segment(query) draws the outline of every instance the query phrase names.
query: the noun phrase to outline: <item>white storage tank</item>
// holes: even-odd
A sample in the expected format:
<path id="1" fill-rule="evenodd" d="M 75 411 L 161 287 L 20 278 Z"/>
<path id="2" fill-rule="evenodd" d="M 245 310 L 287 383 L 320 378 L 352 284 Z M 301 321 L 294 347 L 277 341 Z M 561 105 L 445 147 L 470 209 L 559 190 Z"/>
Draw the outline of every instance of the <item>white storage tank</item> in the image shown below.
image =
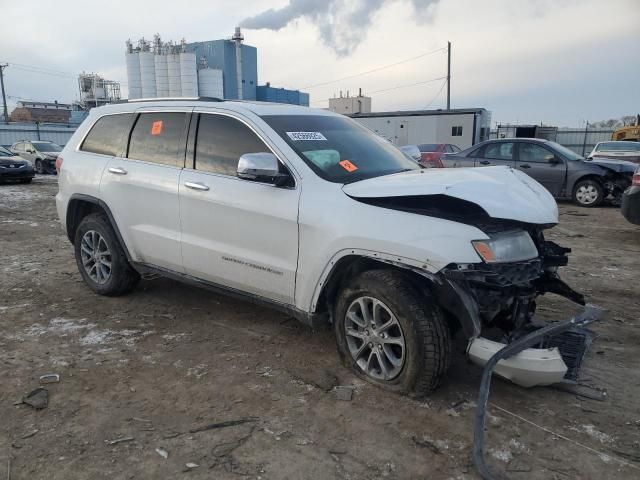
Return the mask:
<path id="1" fill-rule="evenodd" d="M 198 83 L 196 65 L 196 54 L 191 52 L 182 52 L 180 55 L 181 86 L 182 96 L 185 97 L 198 97 Z"/>
<path id="2" fill-rule="evenodd" d="M 126 53 L 126 63 L 129 95 L 128 96 L 129 99 L 136 99 L 142 97 L 140 63 L 139 55 L 136 51 L 131 53 Z"/>
<path id="3" fill-rule="evenodd" d="M 198 94 L 202 97 L 213 97 L 222 99 L 224 95 L 223 88 L 223 72 L 219 69 L 205 68 L 198 70 Z"/>
<path id="4" fill-rule="evenodd" d="M 180 62 L 180 58 L 178 54 L 168 54 L 167 57 L 168 83 L 169 93 L 169 97 L 178 97 L 182 96 L 181 77 Z"/>
<path id="5" fill-rule="evenodd" d="M 155 67 L 155 76 L 157 97 L 168 97 L 169 95 L 168 61 L 167 55 L 159 54 L 154 55 Z"/>
<path id="6" fill-rule="evenodd" d="M 157 96 L 156 85 L 156 81 L 154 53 L 147 51 L 143 51 L 139 53 L 142 91 L 142 98 L 154 98 Z"/>

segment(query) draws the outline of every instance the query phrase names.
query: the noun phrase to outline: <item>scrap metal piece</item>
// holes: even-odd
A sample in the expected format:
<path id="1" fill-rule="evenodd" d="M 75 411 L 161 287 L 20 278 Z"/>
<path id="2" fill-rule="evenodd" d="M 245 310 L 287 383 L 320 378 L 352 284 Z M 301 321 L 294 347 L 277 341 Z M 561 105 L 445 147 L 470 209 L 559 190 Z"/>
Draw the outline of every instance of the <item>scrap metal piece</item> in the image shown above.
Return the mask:
<path id="1" fill-rule="evenodd" d="M 45 409 L 48 405 L 48 392 L 45 388 L 39 387 L 30 392 L 22 399 L 22 403 L 26 404 L 36 409 Z"/>
<path id="2" fill-rule="evenodd" d="M 59 374 L 51 373 L 47 374 L 45 374 L 39 377 L 39 380 L 41 384 L 57 383 L 61 380 Z"/>
<path id="3" fill-rule="evenodd" d="M 473 461 L 481 477 L 486 480 L 505 479 L 504 475 L 500 474 L 496 475 L 491 471 L 485 461 L 484 434 L 485 430 L 486 408 L 490 392 L 490 385 L 493 372 L 500 360 L 509 358 L 528 348 L 540 343 L 544 338 L 556 335 L 578 326 L 584 326 L 601 318 L 605 310 L 593 305 L 586 305 L 584 311 L 579 315 L 569 320 L 552 324 L 532 332 L 516 340 L 495 353 L 489 360 L 485 366 L 480 385 L 475 418 L 473 453 Z"/>

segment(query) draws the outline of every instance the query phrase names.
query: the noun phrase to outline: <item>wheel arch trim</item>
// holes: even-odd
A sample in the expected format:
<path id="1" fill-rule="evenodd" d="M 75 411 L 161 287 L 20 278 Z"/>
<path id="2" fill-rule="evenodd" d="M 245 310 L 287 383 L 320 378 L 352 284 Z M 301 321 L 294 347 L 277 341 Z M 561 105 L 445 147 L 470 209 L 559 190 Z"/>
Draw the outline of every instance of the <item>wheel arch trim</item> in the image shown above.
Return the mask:
<path id="1" fill-rule="evenodd" d="M 75 210 L 72 206 L 75 202 L 86 202 L 100 207 L 105 213 L 110 224 L 114 231 L 117 238 L 121 245 L 130 264 L 133 264 L 135 261 L 132 257 L 122 236 L 111 210 L 105 202 L 93 196 L 84 194 L 72 194 L 67 205 L 66 218 L 66 225 L 67 235 L 71 243 L 75 242 L 71 231 L 78 226 L 74 224 L 73 217 Z"/>

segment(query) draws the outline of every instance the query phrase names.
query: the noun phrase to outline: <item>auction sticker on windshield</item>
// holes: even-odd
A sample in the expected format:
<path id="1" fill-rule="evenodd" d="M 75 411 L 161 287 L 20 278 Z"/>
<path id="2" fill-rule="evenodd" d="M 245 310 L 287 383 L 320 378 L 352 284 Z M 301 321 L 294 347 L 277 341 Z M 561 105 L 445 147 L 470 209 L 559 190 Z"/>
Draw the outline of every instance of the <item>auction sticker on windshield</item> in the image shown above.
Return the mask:
<path id="1" fill-rule="evenodd" d="M 290 139 L 294 141 L 327 141 L 323 134 L 319 132 L 286 132 Z"/>

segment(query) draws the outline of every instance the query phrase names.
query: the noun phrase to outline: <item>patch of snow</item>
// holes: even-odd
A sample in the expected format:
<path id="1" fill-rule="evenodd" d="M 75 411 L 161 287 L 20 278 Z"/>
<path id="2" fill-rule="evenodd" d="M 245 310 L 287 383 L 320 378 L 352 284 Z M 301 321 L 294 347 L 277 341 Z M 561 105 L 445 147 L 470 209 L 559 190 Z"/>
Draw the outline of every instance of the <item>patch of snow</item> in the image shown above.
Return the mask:
<path id="1" fill-rule="evenodd" d="M 507 449 L 501 450 L 495 449 L 491 449 L 493 450 L 490 450 L 491 455 L 495 458 L 506 463 L 507 463 L 512 460 L 513 456 L 511 452 Z"/>

